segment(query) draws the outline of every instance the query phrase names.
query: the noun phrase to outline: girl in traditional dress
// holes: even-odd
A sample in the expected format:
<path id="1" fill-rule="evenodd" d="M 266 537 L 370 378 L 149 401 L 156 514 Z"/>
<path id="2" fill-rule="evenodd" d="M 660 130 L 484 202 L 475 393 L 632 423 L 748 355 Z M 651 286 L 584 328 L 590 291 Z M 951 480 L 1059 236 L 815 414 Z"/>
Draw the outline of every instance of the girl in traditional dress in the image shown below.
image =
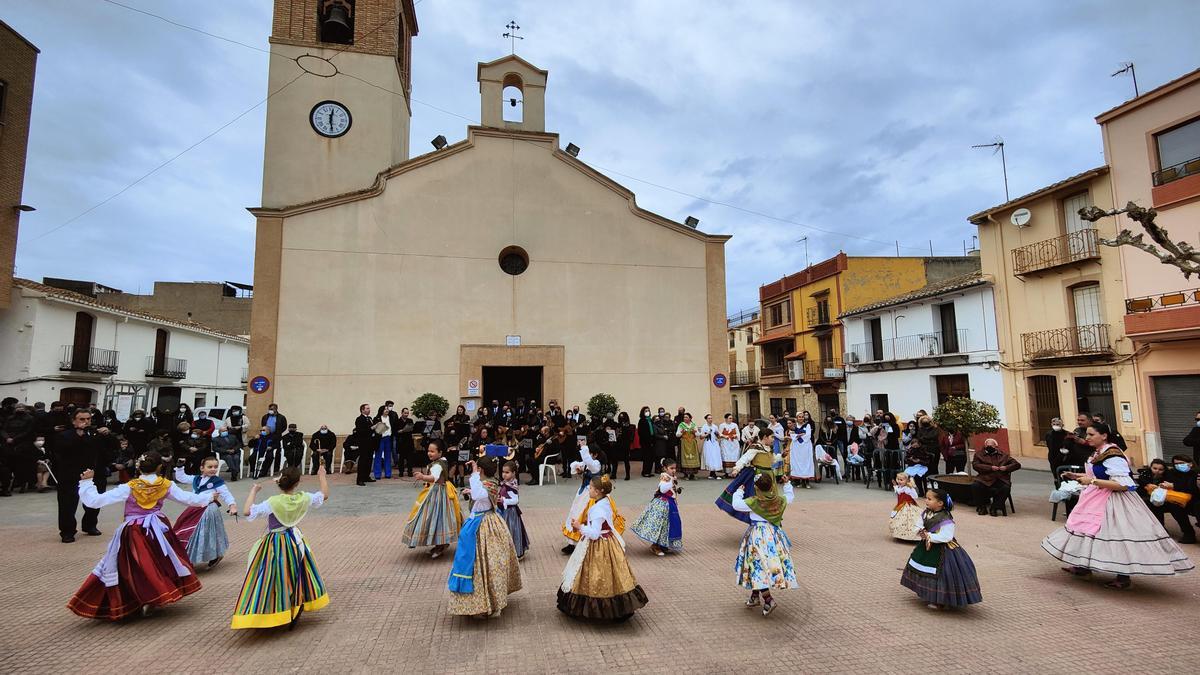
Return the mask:
<path id="1" fill-rule="evenodd" d="M 973 561 L 955 539 L 955 525 L 951 514 L 953 503 L 948 493 L 942 489 L 926 491 L 925 502 L 926 508 L 922 515 L 922 525 L 917 533 L 921 540 L 914 548 L 902 575 L 901 584 L 914 592 L 931 609 L 940 609 L 947 606 L 964 606 L 982 601 L 979 583 Z"/>
<path id="2" fill-rule="evenodd" d="M 675 496 L 681 491 L 675 478 L 677 469 L 676 462 L 667 458 L 663 462 L 663 472 L 659 477 L 659 482 L 652 500 L 632 527 L 632 532 L 641 539 L 650 544 L 652 551 L 658 556 L 663 556 L 668 552 L 677 553 L 682 551 L 682 526 Z"/>
<path id="3" fill-rule="evenodd" d="M 308 542 L 297 526 L 311 508 L 317 508 L 329 499 L 330 494 L 324 461 L 320 459 L 317 474 L 320 490 L 314 493 L 297 491 L 303 472 L 301 466 L 287 466 L 276 480 L 280 493 L 258 504 L 254 503 L 262 483 L 254 483 L 247 498 L 244 513 L 250 521 L 266 516 L 268 531 L 251 549 L 247 571 L 231 623 L 232 629 L 267 628 L 285 625 L 293 626 L 304 611 L 316 611 L 329 604 L 329 597 Z"/>
<path id="4" fill-rule="evenodd" d="M 792 481 L 800 481 L 801 486 L 806 489 L 810 488 L 810 481 L 814 480 L 816 473 L 815 468 L 813 440 L 810 434 L 812 427 L 806 423 L 795 428 L 789 420 L 789 474 Z"/>
<path id="5" fill-rule="evenodd" d="M 496 480 L 497 462 L 496 457 L 486 456 L 476 461 L 468 462 L 466 468 L 470 471 L 468 492 L 471 505 L 471 515 L 462 527 L 448 583 L 450 593 L 449 614 L 482 618 L 498 616 L 508 603 L 508 595 L 522 588 L 521 574 L 512 536 L 506 523 L 496 512 L 500 491 L 500 483 Z"/>
<path id="6" fill-rule="evenodd" d="M 559 610 L 573 617 L 578 618 L 624 621 L 649 601 L 635 578 L 627 560 L 618 524 L 619 518 L 609 496 L 613 488 L 611 480 L 606 475 L 592 479 L 588 490 L 592 503 L 581 517 L 571 523 L 572 528 L 581 534 L 581 539 L 567 563 L 557 595 L 557 605 Z"/>
<path id="7" fill-rule="evenodd" d="M 1124 589 L 1131 585 L 1131 575 L 1172 575 L 1193 569 L 1194 565 L 1163 527 L 1136 492 L 1137 484 L 1131 477 L 1130 464 L 1120 449 L 1110 441 L 1112 431 L 1106 424 L 1097 422 L 1087 427 L 1086 443 L 1095 450 L 1083 474 L 1066 472 L 1065 477 L 1086 485 L 1064 526 L 1043 539 L 1042 547 L 1047 553 L 1067 564 L 1063 571 L 1082 577 L 1097 571 L 1116 574 L 1116 579 L 1106 584 L 1109 588 Z"/>
<path id="8" fill-rule="evenodd" d="M 499 491 L 500 505 L 500 510 L 510 532 L 518 561 L 523 558 L 529 546 L 529 538 L 523 521 L 521 509 L 518 505 L 519 499 L 519 464 L 514 461 L 507 461 L 502 468 L 502 480 Z"/>
<path id="9" fill-rule="evenodd" d="M 733 498 L 733 508 L 748 517 L 750 523 L 743 537 L 734 567 L 738 585 L 752 592 L 745 605 L 748 609 L 762 604 L 762 614 L 766 618 L 778 605 L 771 594 L 771 589 L 789 589 L 799 587 L 790 553 L 790 540 L 781 526 L 783 513 L 794 497 L 793 489 L 790 483 L 784 483 L 781 491 L 771 476 L 764 474 L 755 478 L 755 496 L 745 497 L 746 487 L 739 487 Z"/>
<path id="10" fill-rule="evenodd" d="M 690 413 L 685 412 L 682 420 L 677 427 L 675 435 L 680 439 L 680 452 L 682 468 L 688 480 L 693 480 L 695 473 L 701 468 L 701 459 L 696 425 L 693 421 Z"/>
<path id="11" fill-rule="evenodd" d="M 722 455 L 719 437 L 719 427 L 713 423 L 713 418 L 711 414 L 705 414 L 704 423 L 698 430 L 699 438 L 703 440 L 702 453 L 702 469 L 709 471 L 709 479 L 716 480 L 718 471 L 723 471 Z"/>
<path id="12" fill-rule="evenodd" d="M 601 463 L 599 459 L 594 457 L 585 441 L 578 441 L 581 460 L 570 463 L 569 468 L 572 475 L 578 475 L 581 480 L 581 484 L 573 500 L 563 525 L 562 531 L 568 542 L 561 550 L 564 555 L 569 555 L 575 550 L 575 545 L 580 539 L 580 535 L 577 529 L 572 527 L 572 523 L 578 519 L 588 505 L 590 497 L 589 488 L 592 479 L 601 473 Z"/>
<path id="13" fill-rule="evenodd" d="M 457 491 L 453 485 L 447 482 L 448 473 L 447 462 L 442 458 L 443 440 L 431 439 L 427 448 L 427 456 L 430 462 L 425 472 L 414 471 L 414 479 L 425 484 L 410 511 L 402 536 L 402 542 L 410 548 L 431 546 L 430 558 L 439 558 L 457 538 L 463 519 L 458 502 Z"/>
<path id="14" fill-rule="evenodd" d="M 152 608 L 172 603 L 199 590 L 200 585 L 185 549 L 171 529 L 169 521 L 161 511 L 166 498 L 190 506 L 204 506 L 216 497 L 216 492 L 188 493 L 158 474 L 163 460 L 157 452 L 146 452 L 137 459 L 138 478 L 102 493 L 97 492 L 90 468 L 79 476 L 78 490 L 84 506 L 96 509 L 113 504 L 124 503 L 124 520 L 114 534 L 106 553 L 68 603 L 68 608 L 78 615 L 87 618 L 119 620 L 141 610 L 144 615 Z"/>
<path id="15" fill-rule="evenodd" d="M 190 485 L 195 494 L 211 491 L 217 492 L 218 500 L 210 502 L 202 507 L 196 506 L 187 508 L 177 519 L 173 530 L 184 546 L 193 565 L 205 562 L 210 569 L 220 562 L 229 546 L 228 537 L 222 517 L 222 504 L 228 514 L 234 514 L 237 510 L 235 498 L 218 474 L 220 462 L 216 456 L 209 456 L 200 461 L 201 474 L 194 476 L 186 473 L 184 467 L 177 467 L 175 471 L 175 481 Z"/>
<path id="16" fill-rule="evenodd" d="M 741 454 L 739 443 L 739 429 L 731 412 L 724 415 L 724 420 L 718 427 L 718 433 L 720 445 L 723 473 L 726 478 L 731 477 L 730 470 L 734 465 Z"/>
<path id="17" fill-rule="evenodd" d="M 749 524 L 752 519 L 744 512 L 738 511 L 733 507 L 734 497 L 738 490 L 742 490 L 744 496 L 753 496 L 755 492 L 754 484 L 758 476 L 767 474 L 773 482 L 777 476 L 775 465 L 781 461 L 781 456 L 771 451 L 774 446 L 774 432 L 768 427 L 761 430 L 755 441 L 749 444 L 746 450 L 733 467 L 736 473 L 735 477 L 727 486 L 715 502 L 718 507 L 733 517 Z"/>
<path id="18" fill-rule="evenodd" d="M 897 497 L 896 504 L 890 516 L 890 530 L 893 538 L 906 541 L 918 541 L 922 539 L 917 532 L 922 529 L 922 511 L 917 502 L 919 494 L 912 485 L 912 478 L 906 473 L 897 473 L 893 483 L 893 489 Z"/>

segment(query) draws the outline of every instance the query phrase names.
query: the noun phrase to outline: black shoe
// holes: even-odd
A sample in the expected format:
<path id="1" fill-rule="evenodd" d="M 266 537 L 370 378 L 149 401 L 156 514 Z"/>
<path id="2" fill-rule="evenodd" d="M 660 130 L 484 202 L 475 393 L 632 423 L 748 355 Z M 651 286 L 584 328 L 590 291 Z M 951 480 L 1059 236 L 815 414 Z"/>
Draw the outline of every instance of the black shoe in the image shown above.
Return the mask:
<path id="1" fill-rule="evenodd" d="M 356 482 L 356 486 L 366 486 L 367 484 L 363 482 Z"/>
<path id="2" fill-rule="evenodd" d="M 94 528 L 89 530 L 84 530 L 84 533 L 90 536 L 101 536 L 102 532 Z"/>
<path id="3" fill-rule="evenodd" d="M 376 482 L 376 479 L 371 478 L 368 478 L 363 482 L 370 483 Z"/>
<path id="4" fill-rule="evenodd" d="M 76 538 L 72 535 L 62 535 L 61 538 L 62 543 L 74 543 Z"/>
<path id="5" fill-rule="evenodd" d="M 565 555 L 569 555 L 573 553 L 576 547 L 573 543 L 569 545 L 565 546 L 560 551 Z"/>
<path id="6" fill-rule="evenodd" d="M 630 480 L 630 476 L 628 475 L 623 479 L 626 481 Z"/>
<path id="7" fill-rule="evenodd" d="M 6 490 L 4 491 L 0 491 L 0 497 L 11 497 L 12 495 L 11 491 Z"/>

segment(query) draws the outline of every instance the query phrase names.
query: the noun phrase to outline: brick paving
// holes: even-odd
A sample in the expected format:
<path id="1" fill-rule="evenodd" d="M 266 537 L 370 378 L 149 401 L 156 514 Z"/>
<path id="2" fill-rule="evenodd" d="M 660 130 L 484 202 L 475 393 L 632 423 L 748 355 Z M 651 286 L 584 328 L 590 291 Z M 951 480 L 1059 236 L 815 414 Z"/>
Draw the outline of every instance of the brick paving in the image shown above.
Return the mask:
<path id="1" fill-rule="evenodd" d="M 1006 518 L 979 517 L 967 506 L 958 515 L 960 540 L 977 563 L 985 602 L 962 611 L 930 612 L 897 582 L 910 547 L 887 537 L 891 495 L 859 484 L 803 489 L 785 517 L 802 588 L 777 594 L 781 607 L 767 619 L 742 607 L 743 592 L 733 584 L 731 568 L 743 527 L 711 505 L 723 482 L 687 482 L 681 505 L 686 551 L 678 557 L 656 558 L 635 538 L 628 543 L 631 563 L 651 602 L 625 625 L 590 625 L 569 620 L 555 609 L 555 591 L 564 561 L 558 529 L 573 486 L 525 488 L 522 495 L 533 546 L 522 565 L 525 583 L 501 618 L 483 621 L 448 616 L 446 582 L 450 559 L 432 560 L 399 544 L 403 516 L 417 491 L 408 481 L 385 481 L 359 489 L 344 477 L 335 477 L 333 500 L 303 522 L 333 600 L 325 610 L 305 615 L 295 630 L 234 631 L 227 628 L 250 546 L 262 532 L 262 523 L 228 522 L 232 545 L 228 560 L 214 570 L 200 572 L 203 590 L 146 618 L 111 624 L 77 618 L 65 608 L 66 601 L 99 559 L 121 514 L 113 507 L 101 514 L 102 537 L 80 536 L 76 544 L 60 544 L 55 531 L 54 495 L 18 495 L 0 501 L 0 599 L 0 672 L 229 672 L 282 671 L 580 673 L 609 668 L 623 672 L 720 673 L 753 669 L 830 673 L 1124 672 L 1139 664 L 1160 672 L 1176 672 L 1200 656 L 1191 632 L 1200 616 L 1200 574 L 1135 581 L 1134 589 L 1122 593 L 1068 577 L 1037 545 L 1051 527 L 1043 472 L 1018 474 L 1017 513 Z M 617 481 L 616 501 L 631 523 L 650 496 L 651 480 Z M 248 492 L 249 480 L 231 484 L 240 499 Z M 1200 547 L 1186 546 L 1188 553 L 1200 559 Z"/>

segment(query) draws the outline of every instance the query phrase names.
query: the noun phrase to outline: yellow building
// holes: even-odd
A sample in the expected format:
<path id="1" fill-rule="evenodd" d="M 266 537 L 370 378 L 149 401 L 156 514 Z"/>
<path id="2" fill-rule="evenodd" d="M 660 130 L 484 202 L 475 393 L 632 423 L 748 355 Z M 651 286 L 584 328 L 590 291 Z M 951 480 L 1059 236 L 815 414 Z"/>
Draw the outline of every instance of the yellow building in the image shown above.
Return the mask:
<path id="1" fill-rule="evenodd" d="M 1005 407 L 1012 454 L 1045 458 L 1044 438 L 1053 417 L 1061 417 L 1071 429 L 1077 412 L 1102 413 L 1125 437 L 1135 463 L 1144 460 L 1134 373 L 1133 347 L 1120 320 L 1126 307 L 1120 251 L 1098 244 L 1099 238 L 1115 236 L 1114 219 L 1104 219 L 1095 224 L 1082 220 L 1076 212 L 1085 206 L 1113 207 L 1109 167 L 1098 167 L 971 216 L 968 220 L 978 226 L 983 273 L 994 281 L 997 326 L 1004 379 Z"/>
<path id="2" fill-rule="evenodd" d="M 864 411 L 846 411 L 843 360 L 846 346 L 839 316 L 844 312 L 942 280 L 968 273 L 978 268 L 977 259 L 966 257 L 871 257 L 839 255 L 812 265 L 801 271 L 760 287 L 760 297 L 763 335 L 756 341 L 762 348 L 760 379 L 761 397 L 768 400 L 767 412 L 774 414 L 807 410 L 816 418 L 832 408 L 858 416 Z"/>
<path id="3" fill-rule="evenodd" d="M 609 392 L 632 413 L 643 404 L 723 414 L 728 410 L 724 245 L 727 238 L 640 209 L 631 192 L 578 159 L 579 147 L 561 148 L 558 135 L 544 130 L 548 73 L 515 55 L 476 65 L 482 125 L 468 127 L 465 140 L 408 158 L 410 41 L 417 29 L 412 0 L 358 0 L 350 6 L 349 22 L 322 20 L 328 4 L 312 0 L 276 0 L 272 52 L 303 57 L 270 60 L 271 90 L 291 84 L 267 102 L 263 205 L 254 209 L 257 225 L 249 400 L 252 419 L 271 401 L 306 430 L 326 421 L 342 430 L 362 402 L 408 401 L 428 390 L 473 410 L 484 399 L 584 404 L 593 393 Z M 325 68 L 336 53 L 337 74 L 328 78 L 300 74 Z"/>

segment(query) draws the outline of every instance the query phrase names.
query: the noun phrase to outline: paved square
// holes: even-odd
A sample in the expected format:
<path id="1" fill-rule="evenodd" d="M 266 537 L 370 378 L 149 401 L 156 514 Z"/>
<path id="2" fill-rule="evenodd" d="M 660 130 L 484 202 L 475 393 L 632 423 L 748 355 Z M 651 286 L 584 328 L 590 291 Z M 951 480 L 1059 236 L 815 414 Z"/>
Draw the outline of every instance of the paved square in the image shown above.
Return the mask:
<path id="1" fill-rule="evenodd" d="M 1200 574 L 1136 581 L 1133 590 L 1119 592 L 1067 577 L 1037 545 L 1049 529 L 1048 474 L 1026 470 L 1017 476 L 1016 514 L 1005 518 L 978 517 L 969 506 L 958 512 L 960 540 L 977 564 L 985 602 L 962 611 L 929 612 L 898 580 L 911 545 L 892 541 L 886 531 L 892 495 L 856 484 L 801 490 L 785 517 L 802 589 L 777 593 L 781 607 L 768 619 L 742 608 L 743 592 L 733 584 L 732 566 L 743 527 L 711 505 L 724 481 L 686 481 L 681 501 L 686 550 L 678 557 L 656 558 L 632 536 L 628 547 L 632 566 L 651 602 L 625 625 L 578 624 L 555 610 L 555 591 L 564 561 L 558 529 L 574 487 L 568 484 L 521 490 L 533 547 L 522 565 L 525 585 L 499 619 L 480 621 L 447 615 L 449 557 L 435 560 L 400 545 L 402 521 L 417 491 L 411 481 L 385 480 L 361 489 L 340 475 L 333 479 L 333 499 L 303 522 L 333 600 L 325 610 L 305 615 L 295 630 L 233 631 L 228 626 L 250 544 L 262 533 L 263 523 L 227 522 L 232 544 L 228 559 L 214 570 L 200 572 L 203 590 L 150 616 L 115 624 L 77 618 L 64 604 L 99 559 L 120 516 L 119 506 L 101 512 L 102 537 L 81 537 L 71 546 L 57 542 L 54 495 L 17 495 L 0 501 L 0 599 L 0 672 L 26 672 L 352 672 L 617 672 L 724 673 L 759 669 L 782 672 L 1095 673 L 1147 668 L 1156 672 L 1183 672 L 1200 657 L 1193 633 L 1200 616 Z M 615 501 L 631 523 L 654 490 L 651 480 L 616 481 Z M 250 481 L 230 484 L 238 498 L 245 498 Z M 1189 555 L 1200 559 L 1200 547 L 1184 546 Z M 172 503 L 167 513 L 174 518 L 182 508 Z"/>

